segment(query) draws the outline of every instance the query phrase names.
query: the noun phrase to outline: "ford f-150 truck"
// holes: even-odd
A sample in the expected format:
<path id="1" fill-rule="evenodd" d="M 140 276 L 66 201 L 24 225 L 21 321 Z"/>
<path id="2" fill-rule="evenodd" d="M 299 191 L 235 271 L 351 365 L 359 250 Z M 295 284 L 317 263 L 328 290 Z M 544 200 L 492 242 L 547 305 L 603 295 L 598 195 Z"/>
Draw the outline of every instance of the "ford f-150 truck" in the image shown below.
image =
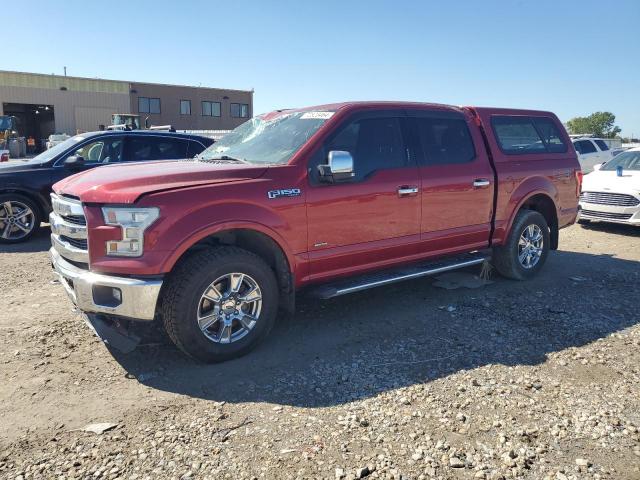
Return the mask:
<path id="1" fill-rule="evenodd" d="M 575 150 L 560 121 L 551 112 L 390 102 L 355 102 L 277 111 L 251 119 L 192 160 L 106 167 L 74 175 L 56 184 L 52 196 L 52 246 L 50 254 L 54 270 L 73 302 L 90 318 L 125 326 L 133 321 L 160 321 L 175 344 L 189 355 L 205 362 L 223 361 L 246 353 L 268 334 L 279 314 L 293 314 L 296 292 L 304 288 L 312 295 L 327 298 L 489 261 L 505 277 L 522 280 L 537 274 L 547 259 L 548 252 L 558 247 L 558 230 L 576 221 L 582 175 Z"/>

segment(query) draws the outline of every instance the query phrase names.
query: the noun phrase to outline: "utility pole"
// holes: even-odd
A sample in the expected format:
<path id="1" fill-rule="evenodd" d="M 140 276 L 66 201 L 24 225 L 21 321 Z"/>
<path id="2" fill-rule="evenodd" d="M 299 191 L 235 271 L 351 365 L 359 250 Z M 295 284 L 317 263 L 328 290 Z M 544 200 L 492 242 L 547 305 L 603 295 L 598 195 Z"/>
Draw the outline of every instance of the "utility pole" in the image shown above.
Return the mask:
<path id="1" fill-rule="evenodd" d="M 67 74 L 67 68 L 66 66 L 62 67 L 64 68 L 64 75 L 66 78 Z"/>

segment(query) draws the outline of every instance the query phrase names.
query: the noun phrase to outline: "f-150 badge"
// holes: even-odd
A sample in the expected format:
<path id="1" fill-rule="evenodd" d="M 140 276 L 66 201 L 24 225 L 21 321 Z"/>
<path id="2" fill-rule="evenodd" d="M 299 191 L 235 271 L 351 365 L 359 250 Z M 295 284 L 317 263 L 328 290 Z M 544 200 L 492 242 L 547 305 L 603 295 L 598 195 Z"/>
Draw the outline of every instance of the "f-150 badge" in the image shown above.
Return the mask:
<path id="1" fill-rule="evenodd" d="M 293 197 L 301 195 L 301 189 L 297 188 L 291 188 L 287 189 L 272 190 L 268 192 L 268 199 L 275 199 L 281 197 Z"/>

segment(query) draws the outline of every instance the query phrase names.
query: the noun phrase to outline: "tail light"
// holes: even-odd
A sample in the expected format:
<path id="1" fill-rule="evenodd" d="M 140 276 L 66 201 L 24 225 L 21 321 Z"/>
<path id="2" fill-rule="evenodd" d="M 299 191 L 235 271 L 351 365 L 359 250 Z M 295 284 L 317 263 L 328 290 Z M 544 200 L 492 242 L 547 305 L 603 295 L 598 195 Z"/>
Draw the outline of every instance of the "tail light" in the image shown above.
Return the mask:
<path id="1" fill-rule="evenodd" d="M 581 191 L 583 179 L 583 173 L 581 169 L 576 169 L 575 171 L 576 181 L 577 195 L 579 196 Z"/>
<path id="2" fill-rule="evenodd" d="M 8 162 L 9 160 L 9 154 L 7 153 L 3 153 L 1 154 L 0 155 L 0 162 Z"/>

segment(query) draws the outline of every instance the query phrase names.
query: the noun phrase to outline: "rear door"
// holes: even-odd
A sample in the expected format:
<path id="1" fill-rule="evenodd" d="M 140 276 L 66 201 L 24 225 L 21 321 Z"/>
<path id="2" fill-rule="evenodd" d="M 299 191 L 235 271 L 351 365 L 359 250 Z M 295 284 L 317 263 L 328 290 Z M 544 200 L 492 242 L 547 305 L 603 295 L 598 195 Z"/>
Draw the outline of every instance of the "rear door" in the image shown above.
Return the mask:
<path id="1" fill-rule="evenodd" d="M 346 273 L 392 263 L 417 251 L 420 235 L 420 180 L 417 166 L 407 153 L 404 111 L 379 111 L 356 114 L 345 120 L 327 140 L 309 163 L 309 187 L 307 192 L 308 243 L 312 279 L 319 279 L 325 276 Z M 355 176 L 352 180 L 335 184 L 320 183 L 316 166 L 326 163 L 329 151 L 349 151 L 354 158 Z"/>
<path id="2" fill-rule="evenodd" d="M 469 115 L 456 109 L 435 108 L 427 110 L 409 111 L 411 126 L 416 143 L 415 148 L 422 186 L 421 240 L 426 251 L 443 253 L 487 247 L 490 234 L 494 184 L 494 176 L 480 136 Z"/>
<path id="3" fill-rule="evenodd" d="M 188 144 L 188 140 L 176 137 L 156 135 L 131 135 L 127 137 L 124 161 L 150 161 L 161 160 L 182 159 L 187 158 Z"/>

